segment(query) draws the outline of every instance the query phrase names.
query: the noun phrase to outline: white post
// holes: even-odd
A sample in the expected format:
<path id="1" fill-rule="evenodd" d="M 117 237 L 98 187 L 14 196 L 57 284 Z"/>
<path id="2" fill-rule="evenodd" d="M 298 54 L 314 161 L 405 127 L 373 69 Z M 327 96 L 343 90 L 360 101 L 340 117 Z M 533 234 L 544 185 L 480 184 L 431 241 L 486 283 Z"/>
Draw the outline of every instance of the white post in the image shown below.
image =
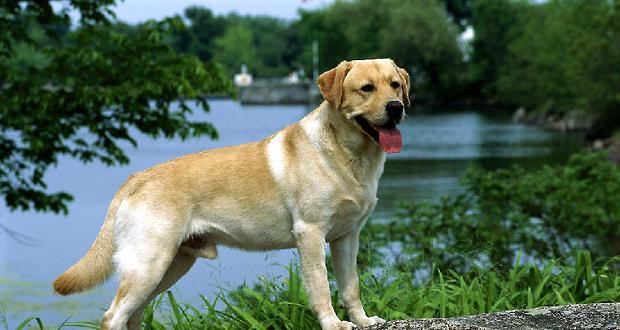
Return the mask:
<path id="1" fill-rule="evenodd" d="M 312 70 L 313 76 L 313 81 L 316 81 L 318 77 L 318 67 L 319 55 L 318 53 L 319 49 L 319 45 L 317 40 L 313 40 L 312 45 L 312 58 L 313 72 Z"/>

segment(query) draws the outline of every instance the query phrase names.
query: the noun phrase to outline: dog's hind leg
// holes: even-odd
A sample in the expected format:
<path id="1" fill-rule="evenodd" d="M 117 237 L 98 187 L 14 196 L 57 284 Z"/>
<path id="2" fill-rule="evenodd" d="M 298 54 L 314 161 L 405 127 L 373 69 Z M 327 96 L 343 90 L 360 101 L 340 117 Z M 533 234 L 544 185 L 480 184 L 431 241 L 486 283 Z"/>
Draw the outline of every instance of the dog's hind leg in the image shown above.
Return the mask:
<path id="1" fill-rule="evenodd" d="M 183 276 L 187 273 L 194 263 L 196 259 L 194 256 L 183 252 L 178 252 L 162 279 L 156 288 L 150 295 L 140 308 L 128 319 L 127 326 L 128 330 L 137 330 L 141 329 L 141 322 L 143 313 L 150 301 L 160 294 L 166 291 L 173 285 Z"/>
<path id="2" fill-rule="evenodd" d="M 135 204 L 120 208 L 115 227 L 116 237 L 116 252 L 114 258 L 120 278 L 119 288 L 110 308 L 104 315 L 102 323 L 102 330 L 120 330 L 125 327 L 130 317 L 144 306 L 164 277 L 173 262 L 179 248 L 183 234 L 179 225 L 180 221 L 175 221 L 172 217 L 167 215 L 160 209 L 156 209 L 144 204 Z"/>
<path id="3" fill-rule="evenodd" d="M 124 328 L 129 318 L 144 305 L 162 279 L 171 262 L 172 258 L 162 255 L 162 259 L 150 265 L 143 263 L 136 263 L 136 269 L 126 270 L 122 271 L 118 290 L 110 308 L 105 313 L 103 319 L 101 329 L 106 330 L 120 330 Z"/>

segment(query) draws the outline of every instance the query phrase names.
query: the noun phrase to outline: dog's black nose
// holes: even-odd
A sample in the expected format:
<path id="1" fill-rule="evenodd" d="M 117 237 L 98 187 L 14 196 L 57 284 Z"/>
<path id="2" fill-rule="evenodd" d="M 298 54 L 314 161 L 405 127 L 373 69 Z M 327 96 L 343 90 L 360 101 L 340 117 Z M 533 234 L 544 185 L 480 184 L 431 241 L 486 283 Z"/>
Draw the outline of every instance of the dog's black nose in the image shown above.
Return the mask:
<path id="1" fill-rule="evenodd" d="M 404 110 L 404 106 L 402 102 L 400 101 L 388 101 L 385 107 L 389 119 L 393 120 L 398 121 L 402 118 L 402 114 Z"/>

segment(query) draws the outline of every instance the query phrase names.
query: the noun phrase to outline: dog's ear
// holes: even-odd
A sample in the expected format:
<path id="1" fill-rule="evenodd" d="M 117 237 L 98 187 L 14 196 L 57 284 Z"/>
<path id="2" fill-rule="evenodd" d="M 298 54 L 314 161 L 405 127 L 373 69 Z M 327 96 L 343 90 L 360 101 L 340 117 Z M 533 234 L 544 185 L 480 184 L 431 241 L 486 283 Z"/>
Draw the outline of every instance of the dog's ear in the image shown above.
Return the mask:
<path id="1" fill-rule="evenodd" d="M 403 95 L 403 99 L 405 106 L 410 106 L 410 98 L 409 94 L 410 90 L 410 79 L 409 75 L 406 70 L 403 69 L 397 66 L 397 70 L 403 82 L 401 85 Z"/>
<path id="2" fill-rule="evenodd" d="M 343 93 L 343 83 L 346 75 L 350 69 L 351 63 L 343 60 L 337 67 L 325 72 L 318 77 L 317 83 L 323 97 L 337 110 L 340 106 Z"/>

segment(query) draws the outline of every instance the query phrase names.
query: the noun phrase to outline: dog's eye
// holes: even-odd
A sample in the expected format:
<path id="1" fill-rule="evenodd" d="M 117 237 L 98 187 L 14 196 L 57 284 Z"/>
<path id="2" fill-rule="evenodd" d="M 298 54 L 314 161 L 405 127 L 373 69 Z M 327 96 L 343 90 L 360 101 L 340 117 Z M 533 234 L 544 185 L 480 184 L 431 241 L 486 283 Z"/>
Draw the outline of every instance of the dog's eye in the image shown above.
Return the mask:
<path id="1" fill-rule="evenodd" d="M 370 92 L 374 91 L 374 85 L 370 84 L 367 84 L 361 87 L 362 92 L 363 91 L 366 92 Z"/>
<path id="2" fill-rule="evenodd" d="M 394 81 L 392 82 L 391 82 L 390 86 L 395 89 L 397 88 L 401 88 L 399 87 L 401 86 L 399 82 Z"/>

